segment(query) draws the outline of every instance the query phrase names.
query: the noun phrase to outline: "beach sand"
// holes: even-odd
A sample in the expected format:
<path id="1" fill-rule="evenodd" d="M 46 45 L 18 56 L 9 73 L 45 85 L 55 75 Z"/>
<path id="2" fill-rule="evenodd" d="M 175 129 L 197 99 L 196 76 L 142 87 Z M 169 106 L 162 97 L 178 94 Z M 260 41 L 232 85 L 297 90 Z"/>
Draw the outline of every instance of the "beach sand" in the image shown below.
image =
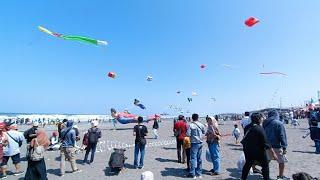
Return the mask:
<path id="1" fill-rule="evenodd" d="M 71 168 L 70 163 L 66 162 L 66 174 L 63 178 L 59 177 L 59 152 L 47 152 L 45 156 L 48 176 L 48 179 L 89 180 L 103 179 L 136 180 L 140 179 L 141 172 L 150 171 L 154 173 L 155 179 L 184 179 L 186 174 L 184 171 L 186 165 L 177 163 L 176 147 L 172 131 L 173 121 L 166 120 L 161 123 L 159 131 L 160 139 L 154 140 L 152 132 L 152 123 L 147 124 L 149 132 L 147 143 L 153 143 L 146 148 L 145 164 L 144 169 L 138 170 L 133 168 L 133 148 L 129 147 L 126 153 L 127 158 L 126 163 L 126 169 L 120 174 L 116 176 L 111 175 L 108 170 L 108 161 L 112 150 L 107 146 L 122 146 L 134 144 L 134 138 L 132 132 L 133 124 L 124 125 L 118 124 L 118 130 L 112 130 L 111 124 L 107 123 L 99 125 L 102 130 L 103 136 L 100 142 L 106 142 L 99 146 L 105 152 L 97 152 L 94 163 L 90 165 L 81 165 L 85 153 L 80 153 L 77 157 L 78 166 L 83 172 L 76 174 L 70 174 Z M 315 149 L 313 141 L 309 137 L 303 140 L 302 136 L 307 132 L 307 123 L 305 119 L 301 124 L 301 127 L 296 128 L 286 125 L 288 140 L 289 144 L 287 157 L 289 161 L 285 170 L 285 175 L 290 178 L 293 173 L 304 171 L 316 177 L 320 177 L 320 172 L 319 168 L 320 160 L 320 155 L 314 154 Z M 221 175 L 212 177 L 208 175 L 208 171 L 212 168 L 212 164 L 205 160 L 205 151 L 208 149 L 206 143 L 204 143 L 203 152 L 203 170 L 204 172 L 203 179 L 239 179 L 241 172 L 238 171 L 236 163 L 242 152 L 242 146 L 234 144 L 234 138 L 230 136 L 225 136 L 221 141 L 221 150 L 222 160 Z M 231 134 L 234 122 L 225 122 L 225 124 L 220 126 L 221 134 Z M 276 162 L 270 163 L 271 178 L 275 179 L 278 173 L 278 166 Z M 82 133 L 91 125 L 84 123 L 78 125 Z M 51 134 L 54 127 L 49 125 L 46 129 L 47 133 Z M 22 162 L 22 169 L 26 171 L 27 161 Z M 9 174 L 9 179 L 23 179 L 23 177 L 15 177 Z M 14 169 L 11 161 L 9 161 L 9 170 L 14 171 Z M 249 179 L 260 179 L 260 176 L 249 176 Z M 20 126 L 20 131 L 26 130 L 27 126 Z M 22 151 L 22 157 L 24 157 L 25 146 L 23 144 Z"/>

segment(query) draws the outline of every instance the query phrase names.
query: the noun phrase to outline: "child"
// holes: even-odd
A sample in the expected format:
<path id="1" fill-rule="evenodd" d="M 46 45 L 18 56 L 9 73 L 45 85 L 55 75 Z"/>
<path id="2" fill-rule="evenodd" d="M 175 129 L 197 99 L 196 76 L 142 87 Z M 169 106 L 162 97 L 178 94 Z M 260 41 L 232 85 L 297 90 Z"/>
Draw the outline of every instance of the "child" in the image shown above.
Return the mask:
<path id="1" fill-rule="evenodd" d="M 235 123 L 234 128 L 232 135 L 235 137 L 236 141 L 236 145 L 237 144 L 239 143 L 240 133 L 241 133 L 239 128 L 238 127 L 237 123 L 236 125 Z"/>
<path id="2" fill-rule="evenodd" d="M 186 170 L 189 174 L 190 168 L 190 158 L 191 144 L 190 137 L 185 137 L 183 143 L 183 151 L 184 149 L 183 156 L 184 156 L 183 159 L 187 159 L 187 168 Z M 185 158 L 186 157 L 188 158 Z"/>

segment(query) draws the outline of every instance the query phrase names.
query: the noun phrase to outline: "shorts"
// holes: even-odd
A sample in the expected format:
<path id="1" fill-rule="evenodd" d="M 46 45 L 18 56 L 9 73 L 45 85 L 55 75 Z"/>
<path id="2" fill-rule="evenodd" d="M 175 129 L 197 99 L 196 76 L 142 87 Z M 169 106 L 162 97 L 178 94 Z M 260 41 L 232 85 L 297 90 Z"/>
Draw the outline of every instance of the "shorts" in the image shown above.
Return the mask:
<path id="1" fill-rule="evenodd" d="M 288 159 L 287 159 L 285 154 L 283 154 L 283 149 L 281 148 L 275 148 L 273 149 L 275 153 L 278 158 L 278 163 L 280 164 L 287 163 L 288 161 Z M 271 155 L 268 153 L 267 152 L 268 161 L 274 160 L 276 159 L 273 159 Z"/>
<path id="2" fill-rule="evenodd" d="M 20 153 L 17 154 L 12 156 L 3 156 L 2 162 L 1 165 L 2 167 L 7 165 L 10 157 L 11 157 L 11 158 L 13 162 L 13 164 L 19 164 L 21 161 L 20 157 Z"/>

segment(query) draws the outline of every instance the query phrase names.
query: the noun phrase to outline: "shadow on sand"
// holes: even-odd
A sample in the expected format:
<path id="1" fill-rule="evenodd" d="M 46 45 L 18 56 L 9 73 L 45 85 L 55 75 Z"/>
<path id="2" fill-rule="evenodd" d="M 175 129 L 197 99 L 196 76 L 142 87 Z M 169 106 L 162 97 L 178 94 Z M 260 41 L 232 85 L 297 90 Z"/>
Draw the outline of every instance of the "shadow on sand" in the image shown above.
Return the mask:
<path id="1" fill-rule="evenodd" d="M 164 147 L 161 149 L 168 150 L 176 150 L 176 148 L 172 148 Z"/>
<path id="2" fill-rule="evenodd" d="M 243 151 L 243 148 L 229 148 L 232 150 L 239 151 Z"/>
<path id="3" fill-rule="evenodd" d="M 133 128 L 118 128 L 114 129 L 108 129 L 111 131 L 115 130 L 118 131 L 122 131 L 133 130 Z"/>
<path id="4" fill-rule="evenodd" d="M 53 175 L 60 176 L 60 169 L 48 169 L 47 172 L 47 174 L 52 174 Z"/>
<path id="5" fill-rule="evenodd" d="M 178 163 L 178 160 L 167 159 L 159 158 L 154 159 L 156 160 L 163 163 L 167 162 L 171 162 Z"/>
<path id="6" fill-rule="evenodd" d="M 293 150 L 292 152 L 300 153 L 309 154 L 315 154 L 315 152 L 313 151 L 303 151 Z"/>
<path id="7" fill-rule="evenodd" d="M 167 176 L 176 177 L 186 177 L 187 173 L 187 172 L 180 168 L 165 168 L 162 172 L 161 170 L 161 175 L 164 177 L 169 177 Z"/>
<path id="8" fill-rule="evenodd" d="M 240 144 L 238 144 L 226 143 L 227 146 L 236 147 L 242 147 L 242 145 Z"/>

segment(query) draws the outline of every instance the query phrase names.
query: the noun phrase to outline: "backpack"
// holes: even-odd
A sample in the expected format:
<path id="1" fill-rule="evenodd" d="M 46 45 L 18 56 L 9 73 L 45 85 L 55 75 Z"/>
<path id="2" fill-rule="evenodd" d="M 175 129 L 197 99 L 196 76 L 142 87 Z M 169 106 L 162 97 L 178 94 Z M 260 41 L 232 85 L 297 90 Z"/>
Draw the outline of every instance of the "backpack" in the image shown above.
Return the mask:
<path id="1" fill-rule="evenodd" d="M 126 158 L 124 154 L 125 150 L 126 149 L 114 149 L 114 151 L 111 155 L 109 161 L 109 166 L 111 170 L 111 171 L 115 172 L 116 171 L 120 171 L 124 166 L 124 165 Z"/>
<path id="2" fill-rule="evenodd" d="M 98 129 L 89 129 L 89 133 L 88 131 L 89 135 L 88 133 L 89 138 L 89 142 L 90 144 L 94 144 L 97 143 L 100 137 L 100 130 Z"/>
<path id="3" fill-rule="evenodd" d="M 45 149 L 43 145 L 39 145 L 38 142 L 37 138 L 35 138 L 36 147 L 33 147 L 30 152 L 30 160 L 33 161 L 39 161 L 43 159 L 44 157 Z"/>

